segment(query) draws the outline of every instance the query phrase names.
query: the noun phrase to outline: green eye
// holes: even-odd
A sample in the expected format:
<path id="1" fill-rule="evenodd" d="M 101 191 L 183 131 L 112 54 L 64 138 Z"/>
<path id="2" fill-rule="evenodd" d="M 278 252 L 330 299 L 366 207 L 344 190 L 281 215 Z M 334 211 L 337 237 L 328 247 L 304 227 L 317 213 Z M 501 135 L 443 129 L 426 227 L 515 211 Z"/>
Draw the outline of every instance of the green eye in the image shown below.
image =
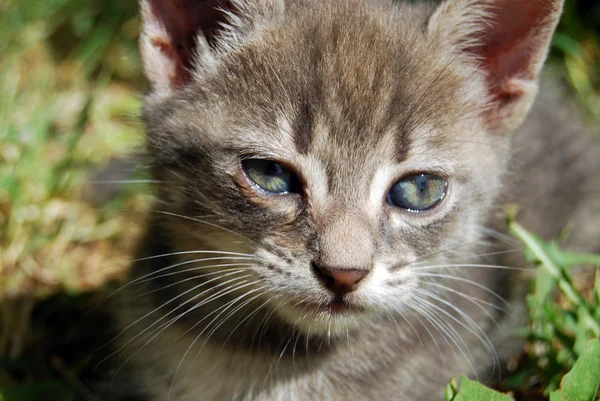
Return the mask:
<path id="1" fill-rule="evenodd" d="M 446 193 L 447 183 L 443 178 L 430 174 L 417 174 L 400 179 L 391 189 L 388 195 L 388 203 L 395 206 L 414 212 L 420 212 L 432 208 L 440 202 Z"/>
<path id="2" fill-rule="evenodd" d="M 291 170 L 276 162 L 270 160 L 256 159 L 248 159 L 241 162 L 242 166 L 248 178 L 265 191 L 276 194 L 299 193 L 301 189 L 301 186 L 298 178 Z"/>

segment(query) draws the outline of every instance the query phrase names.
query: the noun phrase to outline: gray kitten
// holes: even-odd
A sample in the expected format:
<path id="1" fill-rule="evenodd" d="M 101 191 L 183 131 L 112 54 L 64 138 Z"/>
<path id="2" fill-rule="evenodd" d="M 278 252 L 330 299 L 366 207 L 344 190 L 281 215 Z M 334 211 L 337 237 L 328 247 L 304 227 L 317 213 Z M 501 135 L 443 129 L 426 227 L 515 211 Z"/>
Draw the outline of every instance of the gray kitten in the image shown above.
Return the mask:
<path id="1" fill-rule="evenodd" d="M 512 332 L 527 317 L 519 300 L 526 286 L 518 245 L 504 233 L 504 206 L 515 201 L 520 209 L 518 218 L 530 229 L 550 238 L 571 225 L 570 246 L 593 250 L 600 242 L 591 214 L 598 209 L 598 155 L 595 140 L 576 126 L 574 113 L 555 90 L 544 91 L 526 120 L 538 91 L 539 76 L 563 0 L 448 0 L 438 7 L 372 0 L 142 0 L 142 56 L 152 88 L 144 108 L 150 171 L 156 181 L 157 201 L 133 268 L 134 278 L 127 286 L 128 300 L 118 311 L 120 321 L 119 348 L 131 376 L 116 375 L 134 389 L 124 399 L 195 401 L 202 400 L 441 400 L 446 381 L 461 372 L 497 384 L 504 359 L 519 351 L 520 341 Z"/>

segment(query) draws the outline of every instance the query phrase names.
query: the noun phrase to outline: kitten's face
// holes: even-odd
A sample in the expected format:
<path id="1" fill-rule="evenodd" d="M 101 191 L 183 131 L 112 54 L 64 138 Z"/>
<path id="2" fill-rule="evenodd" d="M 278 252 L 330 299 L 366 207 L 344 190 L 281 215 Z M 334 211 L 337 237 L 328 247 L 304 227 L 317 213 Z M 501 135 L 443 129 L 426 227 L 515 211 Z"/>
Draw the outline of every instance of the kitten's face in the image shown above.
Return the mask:
<path id="1" fill-rule="evenodd" d="M 482 75 L 454 56 L 427 27 L 429 13 L 415 9 L 398 11 L 392 4 L 375 5 L 367 12 L 363 7 L 322 5 L 319 1 L 310 8 L 289 7 L 244 39 L 237 38 L 202 68 L 187 86 L 167 97 L 151 102 L 146 111 L 153 174 L 161 181 L 159 210 L 187 217 L 165 216 L 177 251 L 210 250 L 245 253 L 253 257 L 242 270 L 250 289 L 275 310 L 276 316 L 310 332 L 340 332 L 363 321 L 406 310 L 417 293 L 422 279 L 419 267 L 456 262 L 447 250 L 460 248 L 461 261 L 482 235 L 477 225 L 484 225 L 499 191 L 506 154 L 506 136 L 494 133 L 482 112 L 489 98 Z M 332 285 L 332 272 L 361 272 L 345 286 Z"/>

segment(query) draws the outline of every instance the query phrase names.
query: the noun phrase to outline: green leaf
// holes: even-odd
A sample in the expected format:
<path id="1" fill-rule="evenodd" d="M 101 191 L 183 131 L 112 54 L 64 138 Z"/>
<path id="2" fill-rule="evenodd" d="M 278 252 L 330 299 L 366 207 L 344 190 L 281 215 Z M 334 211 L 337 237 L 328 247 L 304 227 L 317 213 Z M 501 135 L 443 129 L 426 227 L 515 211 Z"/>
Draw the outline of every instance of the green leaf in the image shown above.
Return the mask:
<path id="1" fill-rule="evenodd" d="M 554 253 L 551 245 L 544 242 L 540 237 L 530 233 L 527 231 L 520 225 L 514 221 L 509 222 L 509 230 L 526 245 L 528 249 L 541 264 L 548 274 L 556 280 L 561 279 L 561 270 L 556 261 L 552 257 Z"/>
<path id="2" fill-rule="evenodd" d="M 565 375 L 561 382 L 560 389 L 551 393 L 550 397 L 550 401 L 594 401 L 596 395 L 600 386 L 600 344 L 599 340 L 591 340 L 587 345 L 586 352 L 579 358 L 570 372 Z"/>
<path id="3" fill-rule="evenodd" d="M 573 331 L 575 335 L 575 343 L 573 348 L 578 355 L 583 355 L 587 349 L 588 343 L 590 339 L 590 331 L 586 327 L 585 322 L 589 317 L 588 313 L 583 307 L 579 307 L 577 311 L 577 319 L 579 323 L 576 329 Z"/>
<path id="4" fill-rule="evenodd" d="M 563 266 L 568 267 L 579 265 L 593 265 L 600 266 L 600 255 L 582 253 L 568 252 L 570 251 L 560 250 L 556 255 L 558 260 Z"/>
<path id="5" fill-rule="evenodd" d="M 549 299 L 551 294 L 553 290 L 556 286 L 557 282 L 553 277 L 543 270 L 539 269 L 535 279 L 535 289 L 534 294 L 537 300 L 538 304 L 543 305 Z"/>
<path id="6" fill-rule="evenodd" d="M 453 377 L 448 384 L 445 390 L 444 397 L 445 401 L 452 401 L 456 398 L 458 391 L 458 385 L 457 381 L 455 377 Z"/>
<path id="7" fill-rule="evenodd" d="M 461 374 L 460 383 L 460 388 L 457 396 L 451 399 L 453 401 L 515 401 L 512 397 L 500 393 L 486 387 L 480 383 L 470 380 L 465 376 Z"/>

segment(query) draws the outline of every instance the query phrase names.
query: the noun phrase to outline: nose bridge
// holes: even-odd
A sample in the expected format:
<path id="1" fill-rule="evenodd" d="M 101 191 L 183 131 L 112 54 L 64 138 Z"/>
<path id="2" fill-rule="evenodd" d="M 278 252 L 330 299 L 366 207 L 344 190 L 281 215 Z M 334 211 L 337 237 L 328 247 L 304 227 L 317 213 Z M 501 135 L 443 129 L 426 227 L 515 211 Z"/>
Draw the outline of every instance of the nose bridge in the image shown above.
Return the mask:
<path id="1" fill-rule="evenodd" d="M 367 216 L 361 216 L 360 212 L 347 210 L 343 212 L 332 213 L 332 214 L 320 231 L 319 240 L 319 263 L 324 266 L 342 269 L 370 270 L 371 268 L 373 253 L 373 231 Z"/>

